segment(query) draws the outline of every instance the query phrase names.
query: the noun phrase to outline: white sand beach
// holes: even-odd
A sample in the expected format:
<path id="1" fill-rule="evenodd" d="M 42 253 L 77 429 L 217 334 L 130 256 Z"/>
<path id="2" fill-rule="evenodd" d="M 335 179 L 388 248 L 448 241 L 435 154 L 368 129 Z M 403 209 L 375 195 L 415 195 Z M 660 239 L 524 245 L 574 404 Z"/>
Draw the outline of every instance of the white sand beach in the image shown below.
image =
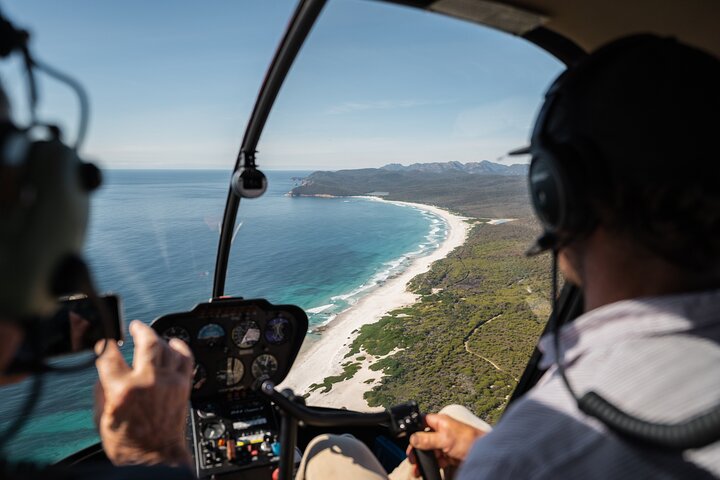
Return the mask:
<path id="1" fill-rule="evenodd" d="M 324 378 L 342 373 L 342 364 L 350 360 L 344 357 L 349 351 L 349 346 L 357 334 L 357 330 L 364 325 L 378 321 L 388 312 L 415 303 L 418 296 L 406 290 L 408 282 L 417 275 L 428 271 L 432 263 L 447 256 L 450 252 L 464 243 L 467 237 L 470 226 L 464 218 L 437 207 L 428 205 L 394 201 L 390 203 L 408 206 L 431 212 L 443 218 L 448 225 L 447 236 L 443 243 L 428 255 L 417 258 L 398 276 L 389 280 L 364 297 L 356 304 L 336 317 L 322 333 L 320 339 L 303 348 L 290 373 L 280 388 L 291 388 L 299 395 L 307 393 L 311 384 L 323 382 Z M 371 410 L 362 396 L 380 380 L 382 373 L 370 370 L 369 366 L 379 359 L 370 357 L 363 352 L 360 356 L 366 356 L 359 371 L 349 380 L 334 384 L 329 393 L 321 393 L 322 388 L 312 392 L 306 400 L 308 405 L 316 405 L 340 407 L 361 411 Z M 373 200 L 386 201 L 374 196 Z"/>

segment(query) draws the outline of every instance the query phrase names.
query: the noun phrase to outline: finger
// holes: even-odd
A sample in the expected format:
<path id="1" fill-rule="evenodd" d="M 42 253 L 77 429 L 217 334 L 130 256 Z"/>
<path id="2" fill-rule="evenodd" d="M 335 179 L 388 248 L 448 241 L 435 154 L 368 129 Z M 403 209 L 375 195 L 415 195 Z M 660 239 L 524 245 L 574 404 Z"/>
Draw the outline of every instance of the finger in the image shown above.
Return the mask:
<path id="1" fill-rule="evenodd" d="M 412 466 L 412 477 L 420 477 L 419 470 L 417 464 L 417 460 L 414 449 L 410 444 L 406 450 L 407 459 Z"/>
<path id="2" fill-rule="evenodd" d="M 428 414 L 424 416 L 427 427 L 428 427 L 435 431 L 440 430 L 440 424 L 446 416 L 441 414 Z"/>
<path id="3" fill-rule="evenodd" d="M 415 454 L 414 449 L 410 444 L 406 450 L 406 453 L 408 461 L 412 464 L 416 464 L 416 458 Z"/>
<path id="4" fill-rule="evenodd" d="M 93 418 L 96 428 L 100 429 L 100 421 L 104 410 L 105 400 L 104 390 L 100 382 L 96 382 L 94 389 L 94 413 Z"/>
<path id="5" fill-rule="evenodd" d="M 100 355 L 96 360 L 96 366 L 98 373 L 100 382 L 105 386 L 109 382 L 130 372 L 130 368 L 123 357 L 115 340 L 100 340 L 95 347 L 95 351 Z"/>
<path id="6" fill-rule="evenodd" d="M 194 368 L 194 360 L 192 352 L 188 345 L 183 341 L 176 338 L 172 338 L 169 343 L 169 347 L 177 358 L 176 370 L 185 375 L 191 378 Z"/>
<path id="7" fill-rule="evenodd" d="M 157 369 L 163 364 L 164 344 L 152 328 L 137 320 L 133 320 L 129 327 L 135 345 L 134 352 L 133 366 L 136 370 Z"/>
<path id="8" fill-rule="evenodd" d="M 418 432 L 413 434 L 410 438 L 410 443 L 413 447 L 421 450 L 425 450 L 442 449 L 441 439 L 439 434 L 435 432 Z"/>

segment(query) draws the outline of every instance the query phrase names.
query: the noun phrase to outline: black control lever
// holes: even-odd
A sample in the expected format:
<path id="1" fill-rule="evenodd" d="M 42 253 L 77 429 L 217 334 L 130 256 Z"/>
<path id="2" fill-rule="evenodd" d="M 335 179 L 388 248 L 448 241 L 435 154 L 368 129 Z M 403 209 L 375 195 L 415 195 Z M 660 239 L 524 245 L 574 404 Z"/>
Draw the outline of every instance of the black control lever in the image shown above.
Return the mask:
<path id="1" fill-rule="evenodd" d="M 412 401 L 388 409 L 391 419 L 391 431 L 398 437 L 402 437 L 417 432 L 423 432 L 427 426 L 416 402 Z M 421 450 L 413 448 L 413 452 L 417 460 L 417 465 L 421 475 L 424 480 L 441 480 L 440 470 L 435 453 L 431 450 Z"/>
<path id="2" fill-rule="evenodd" d="M 318 427 L 332 427 L 340 425 L 345 426 L 375 426 L 389 423 L 390 419 L 389 412 L 367 413 L 363 413 L 347 411 L 322 411 L 305 406 L 291 400 L 281 393 L 276 390 L 273 382 L 267 379 L 262 385 L 260 389 L 262 393 L 266 395 L 282 410 L 287 412 L 298 420 L 307 425 Z"/>
<path id="3" fill-rule="evenodd" d="M 284 394 L 277 391 L 273 382 L 268 380 L 260 386 L 260 391 L 271 399 L 284 413 L 305 424 L 318 427 L 359 426 L 387 426 L 395 436 L 402 437 L 417 432 L 425 430 L 426 426 L 424 419 L 419 410 L 417 403 L 413 401 L 397 406 L 383 412 L 373 413 L 365 413 L 346 411 L 322 411 L 308 407 L 299 402 L 293 400 L 293 395 L 286 390 Z M 424 480 L 441 480 L 440 471 L 434 451 L 414 450 L 420 472 Z M 292 444 L 286 440 L 281 446 L 281 456 L 286 455 L 286 461 L 281 461 L 281 466 L 293 465 L 288 461 L 294 454 L 294 448 L 288 449 Z M 292 478 L 292 470 L 289 466 L 285 469 L 281 468 L 279 478 L 283 480 Z"/>
<path id="4" fill-rule="evenodd" d="M 431 450 L 424 450 L 412 449 L 415 455 L 418 463 L 417 464 L 421 477 L 425 480 L 441 480 L 440 470 L 437 459 L 434 452 Z"/>

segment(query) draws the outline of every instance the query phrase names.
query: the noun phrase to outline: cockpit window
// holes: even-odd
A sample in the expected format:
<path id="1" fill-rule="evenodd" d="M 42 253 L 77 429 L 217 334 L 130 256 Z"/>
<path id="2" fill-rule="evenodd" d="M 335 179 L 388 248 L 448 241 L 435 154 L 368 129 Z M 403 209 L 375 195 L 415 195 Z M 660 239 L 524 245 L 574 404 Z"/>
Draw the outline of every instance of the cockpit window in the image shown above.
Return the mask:
<path id="1" fill-rule="evenodd" d="M 310 324 L 303 348 L 283 385 L 291 387 L 310 404 L 366 410 L 415 399 L 426 412 L 459 402 L 491 422 L 499 418 L 549 314 L 549 282 L 545 261 L 521 256 L 537 232 L 526 196 L 526 159 L 508 159 L 506 152 L 523 144 L 545 88 L 562 67 L 555 59 L 525 41 L 476 25 L 378 2 L 330 1 L 287 78 L 260 142 L 257 161 L 270 180 L 267 194 L 259 200 L 242 200 L 234 235 L 225 294 L 299 306 L 307 312 Z M 172 8 L 151 2 L 89 3 L 72 11 L 49 0 L 4 2 L 6 13 L 31 28 L 37 56 L 79 77 L 90 93 L 93 112 L 85 153 L 104 167 L 104 185 L 93 198 L 92 215 L 85 251 L 100 289 L 121 296 L 125 318 L 149 322 L 163 314 L 188 310 L 210 297 L 220 228 L 228 185 L 243 131 L 268 64 L 295 2 L 174 3 Z M 47 375 L 39 403 L 7 448 L 12 458 L 53 462 L 98 441 L 92 418 L 94 369 L 77 373 Z M 287 332 L 280 319 L 261 326 L 246 318 L 222 334 L 240 350 L 282 343 Z M 75 104 L 63 88 L 43 78 L 40 113 L 74 136 Z M 24 81 L 19 64 L 5 61 L 0 71 L 18 122 L 27 121 Z M 0 432 L 29 400 L 29 382 L 0 389 Z M 228 385 L 273 365 L 268 357 L 253 362 L 225 364 Z M 129 338 L 122 350 L 130 359 L 133 344 Z M 219 336 L 217 328 L 208 330 L 205 340 Z"/>
<path id="2" fill-rule="evenodd" d="M 523 254 L 537 233 L 526 194 L 527 159 L 508 158 L 507 152 L 525 144 L 545 88 L 563 68 L 558 61 L 524 41 L 487 28 L 378 2 L 329 2 L 286 80 L 259 145 L 258 162 L 291 168 L 299 164 L 320 172 L 297 172 L 275 181 L 276 192 L 242 204 L 228 277 L 229 290 L 263 297 L 271 290 L 278 300 L 299 303 L 308 313 L 311 328 L 298 361 L 283 385 L 305 396 L 308 404 L 363 410 L 386 407 L 415 398 L 427 412 L 451 403 L 462 403 L 490 422 L 498 420 L 531 354 L 549 313 L 549 268 L 544 259 L 525 259 Z M 270 280 L 262 264 L 269 254 L 282 267 Z"/>

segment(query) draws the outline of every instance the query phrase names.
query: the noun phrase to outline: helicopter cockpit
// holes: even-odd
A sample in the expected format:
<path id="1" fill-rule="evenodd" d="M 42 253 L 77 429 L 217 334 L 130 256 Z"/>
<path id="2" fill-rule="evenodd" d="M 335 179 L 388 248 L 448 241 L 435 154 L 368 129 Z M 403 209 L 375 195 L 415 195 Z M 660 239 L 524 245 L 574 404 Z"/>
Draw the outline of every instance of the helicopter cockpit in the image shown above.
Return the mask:
<path id="1" fill-rule="evenodd" d="M 338 408 L 307 406 L 301 392 L 278 388 L 293 369 L 303 368 L 295 362 L 311 329 L 307 309 L 272 299 L 227 297 L 228 266 L 239 227 L 237 220 L 241 206 L 273 188 L 272 175 L 261 172 L 260 138 L 274 104 L 301 49 L 326 6 L 327 0 L 301 0 L 295 9 L 266 74 L 250 116 L 229 180 L 223 216 L 205 222 L 219 237 L 214 272 L 200 271 L 202 279 L 212 280 L 211 299 L 183 312 L 169 302 L 161 306 L 166 313 L 154 319 L 151 326 L 164 340 L 180 339 L 190 347 L 195 359 L 186 438 L 193 457 L 195 473 L 198 478 L 258 479 L 271 478 L 275 470 L 280 480 L 292 479 L 302 452 L 314 436 L 325 432 L 350 433 L 371 447 L 389 470 L 403 459 L 409 433 L 425 430 L 423 414 L 414 399 L 373 412 L 359 412 Z M 465 20 L 515 35 L 546 51 L 566 66 L 571 66 L 600 45 L 630 33 L 647 31 L 672 36 L 715 53 L 720 53 L 715 21 L 720 13 L 717 5 L 709 5 L 701 0 L 669 4 L 660 11 L 653 2 L 636 2 L 629 6 L 619 6 L 606 2 L 516 1 L 389 0 L 394 3 Z M 545 332 L 571 321 L 582 312 L 582 296 L 578 289 L 567 285 L 555 299 L 557 316 L 552 325 L 545 326 Z M 527 392 L 541 377 L 540 353 L 536 348 L 507 402 L 513 402 Z M 99 443 L 67 456 L 59 465 L 73 466 L 107 461 Z M 415 452 L 423 479 L 440 479 L 439 467 L 432 452 Z M 468 337 L 462 346 L 469 352 Z M 491 387 L 506 386 L 499 381 Z M 167 272 L 172 270 L 165 259 Z"/>

